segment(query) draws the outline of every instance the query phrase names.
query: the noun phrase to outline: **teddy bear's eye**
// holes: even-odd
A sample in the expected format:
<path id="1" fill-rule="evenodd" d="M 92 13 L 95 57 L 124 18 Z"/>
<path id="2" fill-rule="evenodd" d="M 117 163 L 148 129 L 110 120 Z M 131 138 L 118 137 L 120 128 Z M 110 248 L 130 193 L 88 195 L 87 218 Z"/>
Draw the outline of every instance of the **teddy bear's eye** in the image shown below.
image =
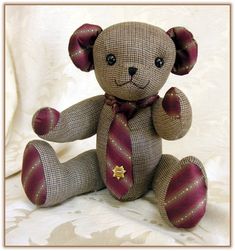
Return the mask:
<path id="1" fill-rule="evenodd" d="M 109 54 L 106 56 L 106 60 L 109 66 L 110 65 L 114 65 L 116 63 L 116 59 L 115 55 L 111 54 Z"/>
<path id="2" fill-rule="evenodd" d="M 163 58 L 158 57 L 155 59 L 155 63 L 156 67 L 160 68 L 164 65 L 164 61 Z"/>

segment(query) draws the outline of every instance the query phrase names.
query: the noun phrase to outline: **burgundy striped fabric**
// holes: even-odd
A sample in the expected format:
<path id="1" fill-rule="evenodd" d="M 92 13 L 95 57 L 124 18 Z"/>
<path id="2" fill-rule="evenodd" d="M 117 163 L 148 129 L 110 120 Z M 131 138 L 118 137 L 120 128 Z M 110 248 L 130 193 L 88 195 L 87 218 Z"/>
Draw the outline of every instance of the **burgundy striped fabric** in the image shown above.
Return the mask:
<path id="1" fill-rule="evenodd" d="M 45 177 L 42 163 L 40 159 L 40 155 L 36 149 L 32 144 L 28 144 L 25 149 L 23 159 L 23 166 L 21 175 L 21 179 L 23 186 L 24 189 L 27 196 L 31 202 L 37 205 L 41 205 L 45 202 L 47 194 Z"/>
<path id="2" fill-rule="evenodd" d="M 189 73 L 195 64 L 197 59 L 198 53 L 198 47 L 196 42 L 193 37 L 192 33 L 185 28 L 183 27 L 174 27 L 167 31 L 167 33 L 171 38 L 175 44 L 176 50 L 176 58 L 174 66 L 172 70 L 172 73 L 179 75 L 184 75 Z"/>
<path id="3" fill-rule="evenodd" d="M 58 121 L 60 117 L 60 113 L 56 110 L 52 108 L 46 107 L 48 108 L 43 108 L 38 111 L 38 113 L 37 111 L 33 117 L 32 121 L 32 125 L 34 130 L 37 135 L 44 135 L 46 134 L 54 128 L 58 122 Z"/>
<path id="4" fill-rule="evenodd" d="M 198 223 L 205 213 L 206 207 L 206 200 L 207 188 L 204 176 L 201 170 L 197 165 L 193 163 L 189 163 L 181 168 L 180 171 L 173 176 L 168 187 L 165 199 L 165 208 L 169 219 L 173 225 L 179 228 L 192 228 Z"/>
<path id="5" fill-rule="evenodd" d="M 106 157 L 107 164 L 106 175 L 106 185 L 109 190 L 120 200 L 129 190 L 133 186 L 134 178 L 133 180 L 132 159 L 132 148 L 130 134 L 130 130 L 128 126 L 128 120 L 133 117 L 137 110 L 151 105 L 158 99 L 158 94 L 135 102 L 131 102 L 119 99 L 111 95 L 105 94 L 106 100 L 106 104 L 111 106 L 114 113 L 114 117 L 109 129 L 108 140 L 107 144 Z"/>
<path id="6" fill-rule="evenodd" d="M 84 24 L 76 30 L 73 34 L 70 39 L 68 48 L 70 57 L 75 65 L 77 67 L 83 71 L 87 72 L 93 69 L 94 69 L 92 49 L 96 39 L 101 32 L 103 30 L 99 26 L 91 24 Z"/>
<path id="7" fill-rule="evenodd" d="M 176 92 L 174 87 L 171 87 L 166 93 L 164 97 L 162 102 L 162 106 L 165 111 L 169 116 L 173 116 L 177 118 L 180 118 L 181 108 L 180 103 L 180 99 Z"/>

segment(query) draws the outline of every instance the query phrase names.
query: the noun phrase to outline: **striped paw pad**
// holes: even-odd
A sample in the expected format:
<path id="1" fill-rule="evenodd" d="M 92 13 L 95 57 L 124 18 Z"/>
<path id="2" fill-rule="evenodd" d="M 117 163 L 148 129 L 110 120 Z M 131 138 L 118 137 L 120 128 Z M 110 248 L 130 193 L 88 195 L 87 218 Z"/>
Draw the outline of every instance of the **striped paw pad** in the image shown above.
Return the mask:
<path id="1" fill-rule="evenodd" d="M 32 124 L 34 130 L 37 135 L 44 135 L 48 133 L 50 131 L 57 125 L 60 115 L 60 113 L 56 110 L 52 108 L 46 107 L 48 108 L 43 108 L 38 111 L 38 113 L 37 111 L 33 117 Z"/>
<path id="2" fill-rule="evenodd" d="M 42 163 L 40 157 L 39 153 L 35 147 L 31 144 L 28 144 L 25 149 L 23 159 L 23 164 L 21 176 L 21 179 L 23 187 L 27 196 L 31 202 L 37 205 L 43 205 L 46 200 L 47 193 L 46 186 L 46 182 Z"/>
<path id="3" fill-rule="evenodd" d="M 166 93 L 164 97 L 162 102 L 162 106 L 165 111 L 169 116 L 173 116 L 179 118 L 180 118 L 181 110 L 180 99 L 176 92 L 176 88 L 172 87 Z"/>
<path id="4" fill-rule="evenodd" d="M 168 218 L 172 224 L 176 227 L 181 228 L 190 228 L 194 227 L 198 223 L 205 213 L 206 207 L 206 201 L 207 187 L 206 183 L 205 178 L 200 168 L 196 164 L 192 163 L 188 163 L 181 168 L 172 178 L 169 184 L 166 195 L 164 204 L 165 208 Z"/>

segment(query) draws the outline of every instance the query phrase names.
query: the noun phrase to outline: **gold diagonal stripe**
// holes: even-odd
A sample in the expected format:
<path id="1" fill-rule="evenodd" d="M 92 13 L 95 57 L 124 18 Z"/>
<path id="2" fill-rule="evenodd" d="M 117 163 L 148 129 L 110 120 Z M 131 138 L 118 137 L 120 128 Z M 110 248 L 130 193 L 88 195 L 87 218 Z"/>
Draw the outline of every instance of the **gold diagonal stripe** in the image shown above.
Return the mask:
<path id="1" fill-rule="evenodd" d="M 36 168 L 41 162 L 40 158 L 38 158 L 34 163 L 28 172 L 26 176 L 24 176 L 24 180 L 23 185 L 24 189 L 26 188 L 27 184 L 27 183 L 29 179 L 33 174 L 36 170 L 38 168 Z"/>
<path id="2" fill-rule="evenodd" d="M 201 177 L 197 179 L 189 185 L 187 185 L 177 192 L 176 193 L 176 194 L 171 195 L 170 199 L 168 198 L 169 199 L 165 202 L 165 206 L 167 206 L 172 205 L 175 201 L 176 203 L 178 199 L 182 199 L 183 198 L 190 192 L 197 188 L 202 184 L 203 184 L 204 180 L 204 176 L 201 176 Z"/>
<path id="3" fill-rule="evenodd" d="M 34 200 L 36 205 L 40 204 L 39 203 L 39 201 L 41 193 L 45 186 L 44 182 L 43 180 L 43 184 L 40 184 L 39 190 L 38 188 L 36 194 L 35 192 L 35 196 Z"/>
<path id="4" fill-rule="evenodd" d="M 127 148 L 126 149 L 125 145 L 121 145 L 121 143 L 116 141 L 118 140 L 117 139 L 113 137 L 114 135 L 112 137 L 109 137 L 109 141 L 115 148 L 116 149 L 123 155 L 124 154 L 130 161 L 131 157 L 131 152 L 129 155 L 129 152 Z"/>
<path id="5" fill-rule="evenodd" d="M 181 224 L 187 221 L 188 220 L 198 212 L 205 204 L 207 200 L 205 196 L 203 199 L 203 200 L 200 201 L 197 206 L 183 215 L 182 215 L 176 219 L 171 222 L 175 225 L 180 224 Z"/>

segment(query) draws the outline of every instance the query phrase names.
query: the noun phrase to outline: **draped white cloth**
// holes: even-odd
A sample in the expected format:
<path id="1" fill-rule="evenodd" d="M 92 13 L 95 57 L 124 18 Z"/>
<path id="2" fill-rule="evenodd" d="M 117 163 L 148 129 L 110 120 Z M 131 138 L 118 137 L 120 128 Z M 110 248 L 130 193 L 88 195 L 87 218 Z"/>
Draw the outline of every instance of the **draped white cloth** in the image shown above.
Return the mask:
<path id="1" fill-rule="evenodd" d="M 229 6 L 93 6 L 62 6 L 6 6 L 6 51 L 5 55 L 6 73 L 5 91 L 6 95 L 6 136 L 6 244 L 9 245 L 155 245 L 229 245 L 229 166 L 229 39 Z M 97 24 L 104 28 L 122 21 L 140 21 L 159 26 L 166 30 L 174 26 L 184 26 L 193 32 L 199 46 L 199 54 L 198 61 L 191 73 L 183 77 L 171 75 L 160 93 L 161 97 L 172 86 L 179 88 L 188 96 L 193 108 L 193 126 L 183 139 L 163 142 L 163 152 L 172 154 L 180 159 L 188 155 L 196 155 L 204 164 L 208 175 L 209 185 L 209 195 L 206 215 L 197 227 L 191 230 L 181 230 L 168 227 L 161 218 L 152 191 L 142 198 L 132 202 L 119 202 L 112 198 L 106 190 L 73 198 L 58 206 L 39 210 L 27 200 L 20 182 L 20 173 L 24 148 L 28 141 L 38 138 L 31 128 L 31 118 L 35 111 L 41 107 L 50 106 L 60 111 L 77 102 L 86 98 L 103 93 L 95 78 L 94 72 L 86 73 L 77 70 L 69 59 L 67 49 L 69 37 L 75 29 L 84 23 Z M 84 151 L 95 147 L 95 136 L 85 140 L 63 144 L 51 143 L 61 161 L 67 160 Z"/>

